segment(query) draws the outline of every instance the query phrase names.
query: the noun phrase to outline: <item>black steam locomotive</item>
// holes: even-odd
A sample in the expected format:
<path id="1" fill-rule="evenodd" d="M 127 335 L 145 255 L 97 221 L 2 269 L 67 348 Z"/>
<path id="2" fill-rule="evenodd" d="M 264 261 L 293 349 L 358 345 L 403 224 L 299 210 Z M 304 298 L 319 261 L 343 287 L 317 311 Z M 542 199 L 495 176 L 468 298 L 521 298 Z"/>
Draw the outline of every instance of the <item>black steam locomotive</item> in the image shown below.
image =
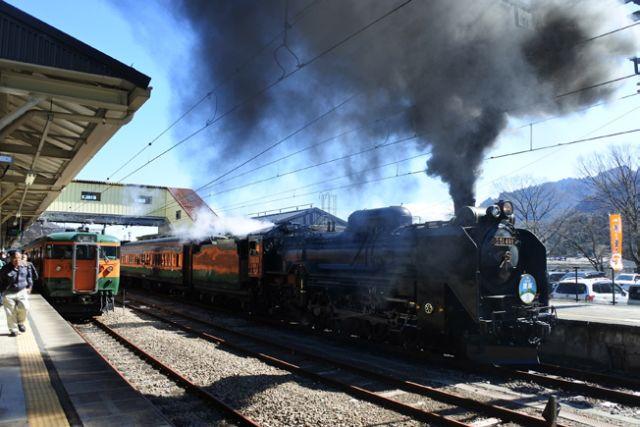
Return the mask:
<path id="1" fill-rule="evenodd" d="M 287 224 L 240 239 L 222 239 L 196 244 L 183 245 L 173 239 L 177 263 L 174 269 L 182 274 L 169 281 L 145 275 L 144 280 L 164 283 L 159 285 L 224 300 L 231 298 L 243 300 L 249 310 L 267 312 L 274 316 L 296 318 L 318 329 L 389 342 L 397 342 L 410 349 L 432 349 L 462 354 L 484 361 L 527 363 L 537 359 L 537 346 L 550 331 L 554 315 L 548 312 L 548 292 L 546 284 L 546 250 L 539 240 L 528 231 L 515 228 L 512 203 L 501 202 L 484 210 L 473 207 L 462 207 L 452 221 L 412 224 L 412 216 L 406 208 L 396 207 L 357 211 L 351 214 L 344 232 L 328 232 Z M 142 260 L 165 259 L 157 254 L 143 255 L 148 250 L 167 250 L 168 241 L 137 242 L 123 247 L 123 278 L 129 274 L 127 255 L 139 253 Z M 163 269 L 149 266 L 149 273 Z"/>

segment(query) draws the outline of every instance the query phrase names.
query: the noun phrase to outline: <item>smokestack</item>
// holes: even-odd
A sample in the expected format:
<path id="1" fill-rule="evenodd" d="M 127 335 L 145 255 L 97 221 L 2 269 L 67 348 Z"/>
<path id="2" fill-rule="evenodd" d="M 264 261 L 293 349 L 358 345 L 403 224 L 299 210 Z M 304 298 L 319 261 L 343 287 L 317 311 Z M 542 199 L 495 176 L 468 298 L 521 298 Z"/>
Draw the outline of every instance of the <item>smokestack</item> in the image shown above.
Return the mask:
<path id="1" fill-rule="evenodd" d="M 561 0 L 536 1 L 528 8 L 497 0 L 433 0 L 411 2 L 355 36 L 336 49 L 303 68 L 228 117 L 215 130 L 217 137 L 197 148 L 199 153 L 214 153 L 213 167 L 260 148 L 257 143 L 268 144 L 265 134 L 275 128 L 289 131 L 322 111 L 349 92 L 359 95 L 329 119 L 305 131 L 306 140 L 337 129 L 367 125 L 374 119 L 405 109 L 407 113 L 354 137 L 349 136 L 336 140 L 335 146 L 308 154 L 315 157 L 332 155 L 350 145 L 349 152 L 392 135 L 418 134 L 416 149 L 432 152 L 425 172 L 446 182 L 455 207 L 474 204 L 475 183 L 481 172 L 482 160 L 510 119 L 570 112 L 609 98 L 614 86 L 607 85 L 561 97 L 556 95 L 599 84 L 616 76 L 617 61 L 635 53 L 634 28 L 586 42 L 592 36 L 626 25 L 628 19 L 615 0 L 587 0 L 573 5 Z M 304 3 L 269 0 L 184 0 L 175 9 L 180 17 L 184 17 L 195 32 L 195 67 L 187 66 L 189 76 L 183 92 L 194 91 L 193 100 L 226 77 L 286 25 L 288 29 L 248 65 L 237 72 L 232 82 L 216 92 L 218 111 L 224 111 L 249 98 L 311 58 L 389 12 L 394 6 L 385 1 L 331 0 Z M 373 149 L 371 158 L 361 157 L 361 165 L 351 163 L 346 166 L 355 170 L 378 164 L 379 152 Z"/>

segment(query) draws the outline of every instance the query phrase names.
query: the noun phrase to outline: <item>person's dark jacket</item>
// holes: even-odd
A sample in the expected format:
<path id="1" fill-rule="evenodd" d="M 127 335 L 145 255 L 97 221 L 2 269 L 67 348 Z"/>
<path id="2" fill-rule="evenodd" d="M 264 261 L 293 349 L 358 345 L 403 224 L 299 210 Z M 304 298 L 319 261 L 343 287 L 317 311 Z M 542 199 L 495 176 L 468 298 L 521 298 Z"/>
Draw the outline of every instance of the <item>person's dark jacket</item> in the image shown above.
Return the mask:
<path id="1" fill-rule="evenodd" d="M 0 292 L 5 293 L 16 293 L 26 288 L 31 288 L 33 284 L 33 280 L 31 270 L 26 266 L 21 264 L 17 267 L 14 267 L 12 263 L 10 263 L 3 266 L 0 270 Z"/>

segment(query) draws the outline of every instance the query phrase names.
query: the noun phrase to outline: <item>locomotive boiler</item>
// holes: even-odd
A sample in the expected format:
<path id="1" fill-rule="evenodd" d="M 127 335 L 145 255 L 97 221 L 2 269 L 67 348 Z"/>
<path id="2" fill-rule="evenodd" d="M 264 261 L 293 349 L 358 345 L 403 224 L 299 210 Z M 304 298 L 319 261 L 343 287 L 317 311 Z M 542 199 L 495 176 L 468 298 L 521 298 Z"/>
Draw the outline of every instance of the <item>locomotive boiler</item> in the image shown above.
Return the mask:
<path id="1" fill-rule="evenodd" d="M 154 266 L 148 264 L 142 279 L 155 285 L 225 302 L 236 299 L 246 310 L 263 312 L 279 318 L 294 318 L 314 328 L 384 342 L 395 342 L 411 350 L 429 349 L 466 355 L 475 359 L 497 363 L 527 363 L 537 359 L 537 347 L 550 330 L 555 316 L 549 312 L 546 279 L 546 249 L 531 232 L 515 228 L 512 203 L 501 202 L 487 208 L 461 207 L 453 220 L 412 224 L 411 212 L 401 206 L 357 211 L 350 215 L 346 229 L 340 233 L 283 223 L 270 230 L 240 238 L 222 238 L 196 243 L 181 243 L 175 238 L 171 244 L 175 262 L 174 271 L 182 274 L 169 282 L 153 276 Z M 160 247 L 158 240 L 124 245 L 123 276 L 134 274 L 129 261 L 151 262 L 164 259 L 164 255 L 144 252 Z"/>
<path id="2" fill-rule="evenodd" d="M 341 233 L 319 233 L 301 229 L 275 229 L 263 235 L 250 237 L 250 246 L 263 250 L 263 286 L 268 287 L 269 305 L 285 305 L 306 315 L 315 326 L 378 339 L 400 341 L 405 347 L 442 349 L 466 354 L 478 359 L 504 362 L 536 359 L 538 343 L 550 332 L 553 315 L 548 312 L 548 293 L 546 283 L 546 249 L 531 232 L 515 228 L 512 203 L 501 202 L 486 209 L 462 207 L 453 221 L 431 222 L 413 225 L 411 213 L 402 207 L 356 211 L 349 217 L 347 229 Z"/>

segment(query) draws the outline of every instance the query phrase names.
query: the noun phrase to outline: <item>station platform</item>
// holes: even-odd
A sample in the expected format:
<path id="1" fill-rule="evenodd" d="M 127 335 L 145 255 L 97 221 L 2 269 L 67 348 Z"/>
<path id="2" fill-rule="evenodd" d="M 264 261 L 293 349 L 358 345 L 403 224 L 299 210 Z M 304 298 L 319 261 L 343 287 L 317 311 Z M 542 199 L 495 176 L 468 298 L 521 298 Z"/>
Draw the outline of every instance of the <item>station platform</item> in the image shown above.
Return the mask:
<path id="1" fill-rule="evenodd" d="M 31 308 L 28 315 L 27 331 L 16 337 L 9 337 L 4 309 L 0 309 L 0 427 L 29 426 L 166 426 L 170 425 L 162 415 L 147 399 L 134 389 L 104 360 L 75 331 L 40 295 L 30 295 Z"/>
<path id="2" fill-rule="evenodd" d="M 601 304 L 555 300 L 551 300 L 551 304 L 557 308 L 558 319 L 612 324 L 634 326 L 640 327 L 640 305 L 628 304 L 625 302 L 614 305 L 610 304 Z"/>

